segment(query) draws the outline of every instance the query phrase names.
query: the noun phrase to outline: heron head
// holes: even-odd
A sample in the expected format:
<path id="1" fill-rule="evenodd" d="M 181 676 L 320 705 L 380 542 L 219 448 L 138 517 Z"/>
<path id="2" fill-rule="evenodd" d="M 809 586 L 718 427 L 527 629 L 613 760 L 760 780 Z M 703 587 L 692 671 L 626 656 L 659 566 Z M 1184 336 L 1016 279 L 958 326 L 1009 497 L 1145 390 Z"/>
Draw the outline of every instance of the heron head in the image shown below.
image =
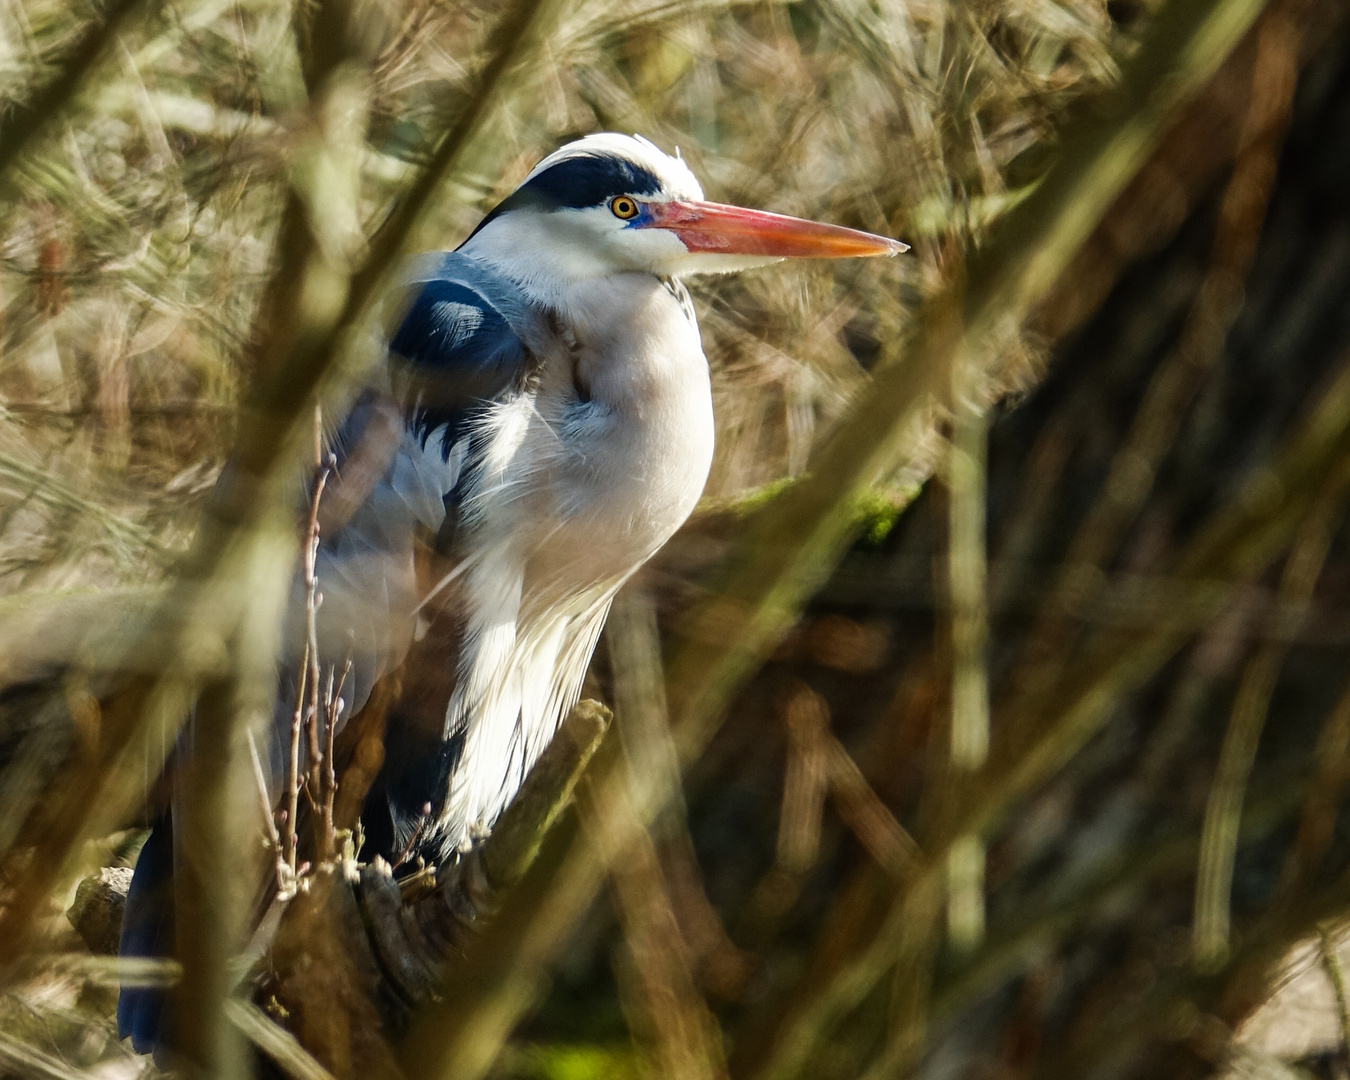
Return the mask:
<path id="1" fill-rule="evenodd" d="M 734 271 L 790 258 L 830 258 L 893 255 L 908 249 L 902 242 L 851 229 L 706 201 L 698 181 L 682 159 L 668 155 L 644 138 L 603 132 L 569 143 L 541 161 L 515 192 L 490 212 L 464 245 L 465 253 L 487 257 L 507 267 L 517 279 L 546 285 L 545 276 L 573 280 L 623 272 L 646 271 L 662 277 Z"/>

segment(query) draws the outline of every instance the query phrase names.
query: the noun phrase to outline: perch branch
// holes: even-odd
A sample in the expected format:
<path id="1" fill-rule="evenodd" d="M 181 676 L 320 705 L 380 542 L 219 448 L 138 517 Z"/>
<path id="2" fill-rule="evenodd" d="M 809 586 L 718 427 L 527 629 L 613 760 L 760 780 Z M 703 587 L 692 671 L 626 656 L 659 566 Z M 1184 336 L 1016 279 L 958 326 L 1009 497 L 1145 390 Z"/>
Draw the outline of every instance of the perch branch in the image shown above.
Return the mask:
<path id="1" fill-rule="evenodd" d="M 373 948 L 391 984 L 403 1001 L 411 1005 L 423 1004 L 436 991 L 448 963 L 464 946 L 470 934 L 498 909 L 501 896 L 522 878 L 539 851 L 543 839 L 570 801 L 578 779 L 598 747 L 612 717 L 608 709 L 593 700 L 579 702 L 569 715 L 484 844 L 459 861 L 443 869 L 430 892 L 406 905 L 388 864 L 381 859 L 361 869 L 359 902 Z"/>

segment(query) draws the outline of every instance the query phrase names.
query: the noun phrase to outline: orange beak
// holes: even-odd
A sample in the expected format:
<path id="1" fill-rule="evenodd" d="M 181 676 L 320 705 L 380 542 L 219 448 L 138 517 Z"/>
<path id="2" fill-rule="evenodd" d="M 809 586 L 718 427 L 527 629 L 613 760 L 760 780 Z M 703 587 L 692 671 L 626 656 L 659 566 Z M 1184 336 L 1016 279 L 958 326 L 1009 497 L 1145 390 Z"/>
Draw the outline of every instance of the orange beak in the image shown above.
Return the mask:
<path id="1" fill-rule="evenodd" d="M 908 245 L 899 241 L 860 231 L 783 215 L 711 202 L 670 202 L 646 203 L 640 227 L 663 228 L 675 233 L 690 251 L 775 258 L 837 258 L 891 256 L 908 250 Z"/>

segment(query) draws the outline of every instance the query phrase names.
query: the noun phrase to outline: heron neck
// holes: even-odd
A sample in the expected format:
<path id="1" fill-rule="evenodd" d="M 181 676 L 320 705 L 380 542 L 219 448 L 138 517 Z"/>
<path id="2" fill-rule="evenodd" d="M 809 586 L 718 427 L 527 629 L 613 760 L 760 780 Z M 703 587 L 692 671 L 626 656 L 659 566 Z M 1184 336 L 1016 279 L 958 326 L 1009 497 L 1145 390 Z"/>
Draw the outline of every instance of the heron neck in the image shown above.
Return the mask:
<path id="1" fill-rule="evenodd" d="M 578 286 L 612 274 L 614 266 L 599 257 L 585 244 L 561 244 L 542 242 L 538 223 L 526 215 L 508 214 L 494 221 L 466 241 L 459 249 L 465 254 L 487 265 L 516 284 L 541 306 L 554 310 L 566 310 L 568 293 Z"/>

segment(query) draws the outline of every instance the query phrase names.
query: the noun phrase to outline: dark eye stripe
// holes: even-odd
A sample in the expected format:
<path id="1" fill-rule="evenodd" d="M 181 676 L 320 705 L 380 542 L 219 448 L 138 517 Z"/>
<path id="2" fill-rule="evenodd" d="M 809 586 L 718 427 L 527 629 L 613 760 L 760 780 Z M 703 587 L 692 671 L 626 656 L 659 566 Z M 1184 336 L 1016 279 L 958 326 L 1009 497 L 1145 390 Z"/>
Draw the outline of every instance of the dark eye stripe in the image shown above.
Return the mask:
<path id="1" fill-rule="evenodd" d="M 527 193 L 557 208 L 584 208 L 602 205 L 617 195 L 650 195 L 660 191 L 661 185 L 655 174 L 631 162 L 617 158 L 585 155 L 563 160 L 532 179 L 511 197 Z"/>
<path id="2" fill-rule="evenodd" d="M 493 219 L 510 210 L 530 206 L 552 209 L 599 207 L 617 195 L 652 195 L 662 190 L 660 180 L 654 173 L 634 163 L 617 157 L 585 154 L 563 159 L 523 185 L 488 214 L 474 230 L 475 234 Z"/>

